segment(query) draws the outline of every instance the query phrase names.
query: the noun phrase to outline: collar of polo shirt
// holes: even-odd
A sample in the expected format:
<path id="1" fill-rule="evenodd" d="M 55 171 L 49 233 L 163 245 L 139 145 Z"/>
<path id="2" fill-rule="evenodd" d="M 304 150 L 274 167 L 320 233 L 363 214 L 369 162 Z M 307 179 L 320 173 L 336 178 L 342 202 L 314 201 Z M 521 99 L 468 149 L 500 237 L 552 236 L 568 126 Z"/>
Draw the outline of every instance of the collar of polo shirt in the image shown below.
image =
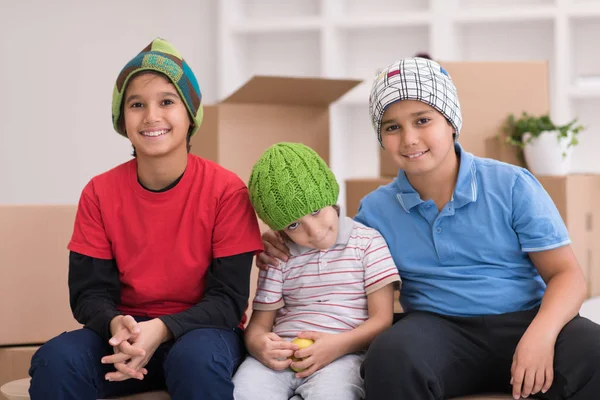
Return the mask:
<path id="1" fill-rule="evenodd" d="M 477 175 L 476 166 L 474 162 L 474 157 L 471 153 L 463 151 L 459 143 L 455 143 L 455 150 L 460 159 L 459 172 L 455 189 L 453 195 L 452 201 L 455 209 L 477 200 Z M 400 169 L 397 179 L 397 183 L 399 191 L 396 197 L 398 201 L 406 213 L 410 213 L 411 209 L 424 202 L 408 180 L 404 172 Z"/>

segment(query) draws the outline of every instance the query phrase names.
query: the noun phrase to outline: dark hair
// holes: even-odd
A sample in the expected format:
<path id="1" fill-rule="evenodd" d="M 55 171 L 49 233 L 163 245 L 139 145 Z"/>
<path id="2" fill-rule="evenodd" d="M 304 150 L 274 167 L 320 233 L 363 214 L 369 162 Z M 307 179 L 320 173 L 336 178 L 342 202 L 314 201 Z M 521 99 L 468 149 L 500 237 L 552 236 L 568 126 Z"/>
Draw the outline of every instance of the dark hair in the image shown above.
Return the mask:
<path id="1" fill-rule="evenodd" d="M 415 55 L 415 57 L 418 57 L 426 59 L 433 60 L 428 52 L 417 52 Z"/>
<path id="2" fill-rule="evenodd" d="M 170 79 L 164 74 L 160 72 L 151 70 L 143 70 L 135 73 L 128 79 L 128 83 L 133 79 L 138 76 L 147 74 L 161 77 L 166 80 L 170 83 L 172 83 Z M 121 132 L 126 132 L 125 128 L 124 115 L 124 106 L 123 101 L 121 101 L 119 117 L 117 122 L 117 126 Z M 191 149 L 191 144 L 190 144 L 192 132 L 194 128 L 194 125 L 188 111 L 186 105 L 186 112 L 190 121 L 190 127 L 187 134 L 186 140 L 187 152 L 189 153 Z M 137 157 L 136 148 L 132 145 L 132 156 Z M 126 91 L 126 87 L 123 92 L 124 94 Z"/>
<path id="3" fill-rule="evenodd" d="M 447 124 L 453 128 L 454 128 L 454 127 L 450 121 L 446 118 L 446 120 Z M 457 134 L 455 130 L 453 133 L 453 140 L 456 141 L 456 138 Z"/>

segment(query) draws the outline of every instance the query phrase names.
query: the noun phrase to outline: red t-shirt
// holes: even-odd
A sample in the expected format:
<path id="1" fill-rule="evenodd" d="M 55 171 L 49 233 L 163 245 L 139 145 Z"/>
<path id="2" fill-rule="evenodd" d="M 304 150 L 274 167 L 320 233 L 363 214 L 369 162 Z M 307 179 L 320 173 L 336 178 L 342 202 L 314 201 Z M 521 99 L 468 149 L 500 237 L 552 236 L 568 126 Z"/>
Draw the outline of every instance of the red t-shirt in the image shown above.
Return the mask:
<path id="1" fill-rule="evenodd" d="M 249 199 L 247 188 L 235 174 L 212 162 L 190 154 L 186 170 L 178 184 L 165 192 L 155 193 L 144 189 L 137 180 L 137 163 L 134 159 L 92 179 L 83 190 L 77 212 L 73 235 L 68 246 L 69 250 L 99 259 L 114 259 L 119 269 L 121 285 L 121 303 L 116 306 L 124 314 L 154 317 L 181 312 L 198 303 L 202 298 L 205 286 L 205 273 L 213 259 L 263 250 L 257 219 Z"/>

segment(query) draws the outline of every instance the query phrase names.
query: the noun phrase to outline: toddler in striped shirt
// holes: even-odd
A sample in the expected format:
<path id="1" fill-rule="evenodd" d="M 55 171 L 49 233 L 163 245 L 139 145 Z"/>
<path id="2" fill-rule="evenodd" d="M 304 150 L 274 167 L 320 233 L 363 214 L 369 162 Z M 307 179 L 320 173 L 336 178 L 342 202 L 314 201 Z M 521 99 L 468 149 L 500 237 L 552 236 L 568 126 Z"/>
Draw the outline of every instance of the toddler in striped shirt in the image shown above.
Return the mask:
<path id="1" fill-rule="evenodd" d="M 287 262 L 260 272 L 257 292 L 253 302 L 253 313 L 245 334 L 245 343 L 250 354 L 233 377 L 235 400 L 277 399 L 287 400 L 297 395 L 306 400 L 349 400 L 365 398 L 360 369 L 365 350 L 374 338 L 393 323 L 393 285 L 399 285 L 400 278 L 386 243 L 378 232 L 346 217 L 340 217 L 337 203 L 339 187 L 334 175 L 323 160 L 311 149 L 299 143 L 279 143 L 269 148 L 253 167 L 249 183 L 250 198 L 259 217 L 287 243 L 291 256 Z M 309 339 L 310 346 L 301 348 L 290 341 L 295 338 Z"/>

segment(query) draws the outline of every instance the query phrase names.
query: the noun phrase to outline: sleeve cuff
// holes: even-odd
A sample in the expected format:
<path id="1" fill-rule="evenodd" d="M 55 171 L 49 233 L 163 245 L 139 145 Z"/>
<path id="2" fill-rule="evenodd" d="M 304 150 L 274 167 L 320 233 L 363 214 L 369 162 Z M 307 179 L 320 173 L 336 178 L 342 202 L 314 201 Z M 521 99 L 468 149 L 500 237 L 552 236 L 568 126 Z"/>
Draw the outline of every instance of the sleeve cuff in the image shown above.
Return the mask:
<path id="1" fill-rule="evenodd" d="M 383 278 L 367 287 L 366 288 L 366 294 L 368 295 L 388 285 L 393 283 L 395 289 L 399 290 L 401 286 L 401 281 L 399 275 L 396 273 Z"/>
<path id="2" fill-rule="evenodd" d="M 105 260 L 110 260 L 114 258 L 114 257 L 110 250 L 104 251 L 92 248 L 88 246 L 82 245 L 72 242 L 70 242 L 67 247 L 70 251 L 74 252 L 94 258 Z"/>
<path id="3" fill-rule="evenodd" d="M 252 305 L 254 310 L 265 311 L 272 311 L 277 310 L 281 308 L 285 305 L 283 299 L 281 299 L 275 303 L 262 303 L 258 302 L 255 300 Z"/>
<path id="4" fill-rule="evenodd" d="M 115 309 L 106 311 L 98 315 L 89 321 L 85 326 L 87 328 L 92 330 L 98 334 L 107 344 L 112 335 L 110 328 L 110 323 L 113 318 L 121 314 Z"/>
<path id="5" fill-rule="evenodd" d="M 171 332 L 174 340 L 178 339 L 185 333 L 183 328 L 181 325 L 173 315 L 164 315 L 162 316 L 156 317 L 161 320 Z"/>
<path id="6" fill-rule="evenodd" d="M 568 237 L 567 239 L 559 242 L 551 243 L 546 242 L 544 243 L 538 243 L 532 242 L 527 245 L 522 247 L 522 252 L 538 252 L 543 251 L 550 250 L 561 247 L 571 244 L 571 241 Z"/>

